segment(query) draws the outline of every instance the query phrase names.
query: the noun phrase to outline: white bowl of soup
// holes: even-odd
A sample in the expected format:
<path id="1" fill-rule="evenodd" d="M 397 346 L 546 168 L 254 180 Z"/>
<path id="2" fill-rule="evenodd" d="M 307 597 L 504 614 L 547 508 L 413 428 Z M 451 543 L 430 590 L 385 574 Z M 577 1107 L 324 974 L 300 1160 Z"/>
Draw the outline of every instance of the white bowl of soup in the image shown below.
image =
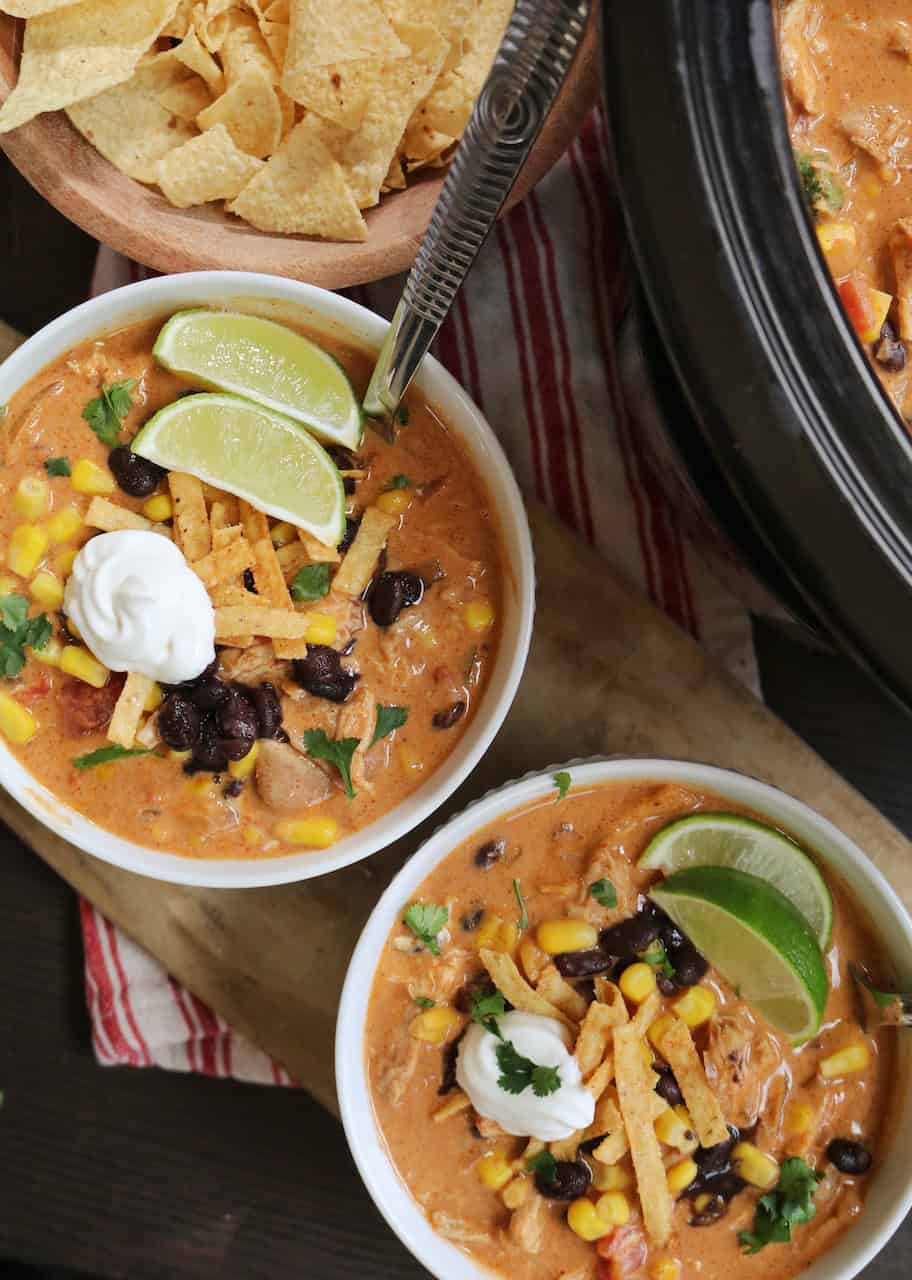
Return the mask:
<path id="1" fill-rule="evenodd" d="M 864 1021 L 848 964 L 858 962 L 883 991 L 907 987 L 912 971 L 912 924 L 898 897 L 853 841 L 801 802 L 752 778 L 713 767 L 669 760 L 623 759 L 556 766 L 491 793 L 443 826 L 394 879 L 369 919 L 350 964 L 337 1024 L 336 1069 L 343 1124 L 361 1176 L 386 1220 L 417 1259 L 441 1280 L 476 1280 L 498 1274 L 514 1280 L 685 1280 L 767 1276 L 849 1280 L 879 1251 L 912 1205 L 907 1153 L 912 1134 L 907 1031 Z M 681 874 L 719 880 L 719 866 L 684 868 L 669 875 L 636 865 L 654 839 L 695 827 L 763 834 L 786 861 L 785 893 L 738 866 L 721 867 L 725 884 L 746 884 L 802 937 L 823 985 L 812 1025 L 797 1039 L 786 1031 L 784 1006 L 771 1001 L 766 958 L 731 983 L 736 948 L 713 927 L 705 953 L 645 894 L 660 893 L 666 906 Z M 828 905 L 822 923 L 801 900 L 800 883 L 811 886 L 811 901 Z"/>
<path id="2" fill-rule="evenodd" d="M 387 322 L 341 296 L 275 277 L 225 272 L 150 279 L 88 301 L 37 333 L 0 367 L 0 404 L 4 404 L 3 543 L 4 636 L 14 651 L 0 690 L 0 785 L 52 831 L 100 859 L 153 877 L 190 884 L 237 887 L 297 881 L 336 870 L 386 847 L 433 813 L 480 759 L 507 714 L 525 665 L 534 608 L 534 560 L 522 498 L 497 438 L 474 404 L 436 360 L 428 359 L 407 396 L 392 443 L 368 427 L 355 449 L 330 451 L 345 491 L 345 537 L 337 547 L 317 543 L 304 532 L 193 476 L 150 468 L 125 446 L 155 411 L 207 386 L 162 368 L 151 353 L 161 325 L 175 313 L 205 308 L 258 316 L 298 330 L 340 362 L 361 394 Z M 148 540 L 151 531 L 176 544 L 186 569 L 205 580 L 211 606 L 194 589 L 167 622 L 179 649 L 182 627 L 242 600 L 298 628 L 302 608 L 320 624 L 298 640 L 269 640 L 258 633 L 216 638 L 217 665 L 177 688 L 131 670 L 131 649 L 108 669 L 67 613 L 67 601 L 112 568 L 83 554 L 102 538 Z M 332 585 L 363 533 L 368 511 L 382 535 L 348 596 L 335 596 Z M 230 578 L 222 554 L 231 540 L 244 571 Z M 129 576 L 131 548 L 120 541 L 117 573 Z M 385 613 L 370 602 L 381 578 L 386 580 Z M 251 738 L 245 758 L 233 733 L 238 726 Z M 339 740 L 350 745 L 342 766 L 333 759 Z M 162 568 L 161 540 L 152 540 L 156 573 Z M 74 588 L 74 562 L 84 573 Z"/>

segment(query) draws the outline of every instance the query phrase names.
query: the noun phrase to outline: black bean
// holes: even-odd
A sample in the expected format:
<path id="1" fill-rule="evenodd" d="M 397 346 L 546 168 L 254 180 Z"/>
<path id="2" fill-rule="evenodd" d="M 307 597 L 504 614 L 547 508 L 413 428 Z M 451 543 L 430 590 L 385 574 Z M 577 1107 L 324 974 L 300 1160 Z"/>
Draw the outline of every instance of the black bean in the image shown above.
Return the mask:
<path id="1" fill-rule="evenodd" d="M 717 1177 L 707 1180 L 700 1176 L 688 1188 L 689 1193 L 698 1194 L 701 1189 L 708 1189 L 712 1195 L 717 1195 L 726 1202 L 730 1201 L 743 1191 L 746 1185 L 745 1181 L 730 1170 Z"/>
<path id="2" fill-rule="evenodd" d="M 254 594 L 258 594 L 254 575 L 252 569 L 248 568 L 244 570 L 243 579 L 244 588 L 248 591 Z"/>
<path id="3" fill-rule="evenodd" d="M 442 1052 L 442 1080 L 437 1095 L 445 1095 L 457 1086 L 456 1071 L 459 1048 L 461 1042 L 468 1028 L 466 1027 L 455 1039 L 446 1044 Z"/>
<path id="4" fill-rule="evenodd" d="M 360 676 L 342 667 L 340 653 L 328 646 L 308 644 L 306 658 L 294 660 L 292 666 L 293 677 L 309 694 L 337 703 L 344 703 L 351 695 Z"/>
<path id="5" fill-rule="evenodd" d="M 229 759 L 238 759 L 247 753 L 258 735 L 258 723 L 256 710 L 237 688 L 230 688 L 228 697 L 220 704 L 216 713 L 216 719 L 219 735 L 223 740 L 224 749 Z M 241 750 L 245 743 L 247 750 Z M 233 753 L 240 749 L 240 755 Z"/>
<path id="6" fill-rule="evenodd" d="M 850 1139 L 836 1138 L 831 1141 L 827 1147 L 826 1154 L 828 1159 L 840 1173 L 853 1177 L 862 1176 L 868 1172 L 872 1163 L 872 1157 L 870 1152 L 864 1144 Z"/>
<path id="7" fill-rule="evenodd" d="M 207 771 L 217 773 L 227 767 L 228 759 L 214 720 L 210 715 L 203 720 L 198 739 L 194 744 L 190 771 Z"/>
<path id="8" fill-rule="evenodd" d="M 907 354 L 904 342 L 900 340 L 891 322 L 887 319 L 882 327 L 877 344 L 874 350 L 874 357 L 881 366 L 890 372 L 898 372 L 905 367 Z"/>
<path id="9" fill-rule="evenodd" d="M 474 854 L 474 863 L 476 867 L 485 870 L 491 869 L 504 855 L 506 848 L 506 842 L 502 839 L 487 841 Z"/>
<path id="10" fill-rule="evenodd" d="M 592 1174 L 589 1165 L 580 1159 L 572 1161 L 556 1161 L 553 1178 L 549 1181 L 536 1172 L 536 1187 L 541 1195 L 551 1200 L 570 1201 L 585 1195 L 591 1182 Z"/>
<path id="11" fill-rule="evenodd" d="M 725 1199 L 718 1195 L 713 1195 L 708 1203 L 701 1211 L 690 1218 L 689 1225 L 695 1227 L 710 1226 L 724 1216 L 727 1210 L 727 1205 Z"/>
<path id="12" fill-rule="evenodd" d="M 702 1175 L 708 1178 L 727 1172 L 730 1167 L 732 1153 L 741 1136 L 739 1131 L 733 1126 L 729 1126 L 730 1139 L 707 1148 L 701 1147 L 695 1152 L 693 1157 L 699 1168 Z"/>
<path id="13" fill-rule="evenodd" d="M 590 1154 L 599 1146 L 606 1136 L 605 1134 L 599 1134 L 580 1143 L 578 1150 L 579 1153 Z"/>
<path id="14" fill-rule="evenodd" d="M 460 922 L 462 929 L 467 932 L 471 932 L 478 928 L 483 915 L 483 909 L 479 908 L 463 915 Z"/>
<path id="15" fill-rule="evenodd" d="M 659 936 L 661 929 L 660 923 L 651 912 L 643 911 L 601 931 L 599 942 L 601 949 L 620 959 L 629 959 L 646 950 Z"/>
<path id="16" fill-rule="evenodd" d="M 227 798 L 234 798 L 241 794 L 244 784 L 242 779 L 238 778 L 234 778 L 227 783 L 223 789 L 223 795 Z"/>
<path id="17" fill-rule="evenodd" d="M 128 445 L 120 445 L 111 450 L 108 457 L 108 464 L 120 488 L 129 495 L 135 497 L 146 497 L 154 492 L 165 473 L 162 468 L 133 452 Z"/>
<path id="18" fill-rule="evenodd" d="M 360 523 L 360 521 L 347 516 L 345 532 L 341 541 L 338 545 L 337 549 L 340 554 L 344 554 L 350 548 L 356 537 Z"/>
<path id="19" fill-rule="evenodd" d="M 683 945 L 677 949 L 668 951 L 668 957 L 674 969 L 674 982 L 679 987 L 690 987 L 696 985 L 702 978 L 708 970 L 708 963 L 699 951 L 686 938 Z"/>
<path id="20" fill-rule="evenodd" d="M 660 1075 L 654 1091 L 672 1108 L 683 1103 L 683 1095 L 671 1068 L 663 1064 L 655 1063 L 652 1069 Z"/>
<path id="21" fill-rule="evenodd" d="M 189 680 L 180 683 L 177 687 L 181 689 L 188 690 L 214 677 L 218 672 L 220 661 L 218 653 L 199 675 Z"/>
<path id="22" fill-rule="evenodd" d="M 378 626 L 387 627 L 395 622 L 404 608 L 412 606 L 420 602 L 424 592 L 424 584 L 421 578 L 405 570 L 382 572 L 371 584 L 367 597 L 368 608 L 372 619 Z"/>
<path id="23" fill-rule="evenodd" d="M 280 699 L 274 685 L 267 681 L 255 687 L 252 691 L 253 704 L 256 712 L 258 724 L 258 736 L 267 739 L 274 739 L 281 727 L 283 715 Z"/>
<path id="24" fill-rule="evenodd" d="M 560 974 L 566 978 L 581 978 L 607 972 L 614 963 L 614 958 L 600 947 L 590 949 L 563 953 L 554 957 L 554 963 Z"/>
<path id="25" fill-rule="evenodd" d="M 359 469 L 359 460 L 347 450 L 338 446 L 334 446 L 327 449 L 337 468 L 341 471 L 355 470 Z M 356 492 L 356 481 L 354 477 L 346 476 L 343 480 L 343 488 L 346 495 L 351 496 Z"/>
<path id="26" fill-rule="evenodd" d="M 173 750 L 184 751 L 193 747 L 199 736 L 201 725 L 201 716 L 199 711 L 188 698 L 178 692 L 173 692 L 165 700 L 158 714 L 157 725 L 159 734 L 166 745 Z"/>
<path id="27" fill-rule="evenodd" d="M 214 710 L 224 702 L 229 696 L 231 691 L 229 686 L 217 678 L 213 677 L 197 684 L 188 691 L 188 695 L 196 707 L 203 711 Z"/>
<path id="28" fill-rule="evenodd" d="M 451 728 L 466 714 L 467 704 L 463 699 L 455 702 L 448 707 L 435 713 L 432 718 L 433 727 L 437 729 L 446 730 Z"/>
<path id="29" fill-rule="evenodd" d="M 659 992 L 666 997 L 672 997 L 677 993 L 678 989 L 674 981 L 663 974 L 656 974 L 656 981 Z"/>

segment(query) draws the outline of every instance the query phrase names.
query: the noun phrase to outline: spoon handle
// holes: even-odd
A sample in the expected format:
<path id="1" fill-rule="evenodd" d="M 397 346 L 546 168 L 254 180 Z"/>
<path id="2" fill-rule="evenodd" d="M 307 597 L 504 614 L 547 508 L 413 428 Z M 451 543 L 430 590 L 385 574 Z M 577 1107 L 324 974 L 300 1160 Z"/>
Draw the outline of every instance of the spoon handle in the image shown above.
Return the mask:
<path id="1" fill-rule="evenodd" d="M 475 259 L 491 229 L 547 117 L 583 37 L 591 0 L 518 0 L 495 61 L 478 98 L 462 140 L 452 160 L 427 231 L 420 246 L 372 376 L 364 402 L 365 413 L 390 423 L 401 399 L 433 341 Z"/>

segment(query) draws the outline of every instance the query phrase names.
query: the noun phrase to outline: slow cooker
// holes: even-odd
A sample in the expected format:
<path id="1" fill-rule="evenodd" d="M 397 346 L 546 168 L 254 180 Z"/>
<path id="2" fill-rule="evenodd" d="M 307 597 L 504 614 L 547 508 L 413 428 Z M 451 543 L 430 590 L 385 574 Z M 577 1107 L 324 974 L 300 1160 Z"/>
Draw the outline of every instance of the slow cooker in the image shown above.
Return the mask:
<path id="1" fill-rule="evenodd" d="M 627 357 L 640 378 L 636 418 L 649 433 L 658 469 L 690 524 L 714 531 L 702 539 L 745 561 L 756 579 L 794 616 L 809 623 L 855 656 L 908 710 L 912 706 L 912 439 L 884 394 L 840 306 L 803 201 L 787 129 L 771 0 L 646 0 L 638 5 L 603 4 L 602 33 L 607 103 L 623 210 L 643 294 Z"/>

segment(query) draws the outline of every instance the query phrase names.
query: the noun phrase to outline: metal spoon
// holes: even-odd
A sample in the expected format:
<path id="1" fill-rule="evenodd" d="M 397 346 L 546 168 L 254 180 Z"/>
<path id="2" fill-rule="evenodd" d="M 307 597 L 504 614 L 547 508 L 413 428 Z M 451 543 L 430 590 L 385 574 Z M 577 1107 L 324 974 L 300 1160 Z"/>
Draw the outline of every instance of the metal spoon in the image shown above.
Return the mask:
<path id="1" fill-rule="evenodd" d="M 877 989 L 870 980 L 862 967 L 852 961 L 849 965 L 849 970 L 853 978 L 861 989 L 868 1029 L 876 1029 L 879 1025 L 912 1026 L 912 993 L 886 992 Z"/>
<path id="2" fill-rule="evenodd" d="M 432 218 L 406 282 L 365 396 L 364 410 L 391 438 L 398 405 L 431 345 L 536 140 L 583 38 L 591 0 L 518 0 L 494 64 L 478 98 L 462 140 L 452 160 Z"/>

